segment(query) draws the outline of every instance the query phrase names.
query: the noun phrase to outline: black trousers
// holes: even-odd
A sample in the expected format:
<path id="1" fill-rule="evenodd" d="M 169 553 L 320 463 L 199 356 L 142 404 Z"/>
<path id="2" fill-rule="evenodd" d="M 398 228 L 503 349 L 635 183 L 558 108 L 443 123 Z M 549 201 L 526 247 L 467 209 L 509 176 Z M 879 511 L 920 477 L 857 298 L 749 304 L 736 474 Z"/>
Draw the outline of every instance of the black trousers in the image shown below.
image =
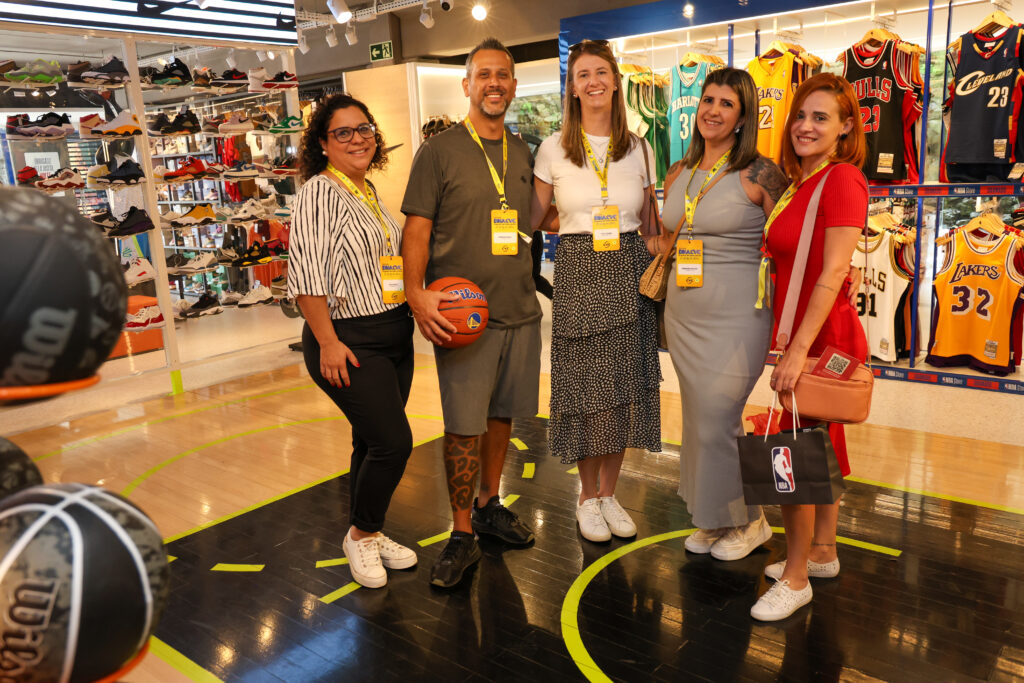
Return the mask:
<path id="1" fill-rule="evenodd" d="M 350 386 L 341 388 L 330 385 L 320 372 L 320 346 L 308 325 L 304 326 L 302 338 L 305 364 L 313 380 L 341 410 L 351 424 L 353 444 L 350 472 L 350 523 L 362 531 L 372 533 L 382 530 L 390 500 L 403 474 L 412 449 L 412 434 L 404 409 L 410 392 L 414 367 L 413 332 L 414 323 L 407 306 L 403 305 L 386 313 L 370 316 L 332 321 L 339 340 L 352 350 L 361 366 L 348 365 Z"/>

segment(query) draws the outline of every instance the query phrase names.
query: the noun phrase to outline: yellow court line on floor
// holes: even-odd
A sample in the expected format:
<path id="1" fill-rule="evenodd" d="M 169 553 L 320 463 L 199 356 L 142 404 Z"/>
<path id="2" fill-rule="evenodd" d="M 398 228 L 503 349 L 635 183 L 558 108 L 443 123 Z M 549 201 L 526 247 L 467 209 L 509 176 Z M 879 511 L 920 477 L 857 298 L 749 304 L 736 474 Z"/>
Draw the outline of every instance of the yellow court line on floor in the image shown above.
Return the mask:
<path id="1" fill-rule="evenodd" d="M 566 471 L 566 473 L 571 474 L 578 474 L 579 472 L 578 466 L 574 466 L 574 467 Z"/>
<path id="2" fill-rule="evenodd" d="M 360 588 L 360 584 L 354 581 L 318 599 L 323 603 L 329 604 L 347 595 Z"/>
<path id="3" fill-rule="evenodd" d="M 528 450 L 527 446 L 521 439 L 517 438 L 511 438 L 510 442 L 518 451 Z"/>
<path id="4" fill-rule="evenodd" d="M 906 487 L 847 475 L 846 480 L 863 484 L 892 489 L 919 495 L 991 509 L 1024 516 L 1024 509 L 985 502 L 978 500 L 949 495 L 921 489 Z"/>
<path id="5" fill-rule="evenodd" d="M 168 555 L 167 559 L 168 565 L 177 559 L 179 559 L 177 557 L 172 555 Z"/>
<path id="6" fill-rule="evenodd" d="M 337 566 L 348 564 L 348 559 L 343 557 L 343 558 L 330 559 L 317 561 L 315 564 L 315 568 L 321 568 Z"/>
<path id="7" fill-rule="evenodd" d="M 501 500 L 501 504 L 506 507 L 510 506 L 519 499 L 520 496 L 517 494 L 511 494 Z"/>
<path id="8" fill-rule="evenodd" d="M 170 376 L 172 387 L 171 395 L 176 396 L 184 393 L 184 387 L 181 369 L 171 371 Z"/>
<path id="9" fill-rule="evenodd" d="M 265 564 L 243 564 L 217 563 L 210 571 L 231 572 L 260 572 L 265 568 Z"/>
<path id="10" fill-rule="evenodd" d="M 224 683 L 220 679 L 153 635 L 149 642 L 150 652 L 195 683 Z"/>
<path id="11" fill-rule="evenodd" d="M 425 547 L 447 539 L 451 536 L 451 530 L 449 530 L 428 538 L 422 539 L 417 542 L 420 547 Z"/>
<path id="12" fill-rule="evenodd" d="M 536 414 L 536 418 L 537 417 L 545 419 L 550 419 L 549 415 L 547 414 L 540 413 Z"/>
<path id="13" fill-rule="evenodd" d="M 523 471 L 522 478 L 526 479 L 530 479 L 534 477 L 535 471 L 535 463 L 530 462 L 528 463 L 524 463 L 523 467 Z"/>

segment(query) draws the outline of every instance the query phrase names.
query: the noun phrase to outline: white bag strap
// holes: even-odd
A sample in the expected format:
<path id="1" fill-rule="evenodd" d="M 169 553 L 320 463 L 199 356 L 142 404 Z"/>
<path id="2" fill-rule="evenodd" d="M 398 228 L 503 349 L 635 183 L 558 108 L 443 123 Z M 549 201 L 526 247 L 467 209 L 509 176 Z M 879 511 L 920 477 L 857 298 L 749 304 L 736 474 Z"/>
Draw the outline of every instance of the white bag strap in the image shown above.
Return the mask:
<path id="1" fill-rule="evenodd" d="M 775 407 L 777 402 L 778 394 L 773 391 L 772 393 L 773 397 L 770 409 L 767 425 L 765 429 L 764 442 L 766 442 L 769 435 L 769 429 L 771 425 Z M 792 429 L 794 442 L 797 438 L 796 424 L 799 422 L 799 417 L 796 399 L 795 392 L 792 392 L 793 404 L 793 416 L 794 414 Z"/>

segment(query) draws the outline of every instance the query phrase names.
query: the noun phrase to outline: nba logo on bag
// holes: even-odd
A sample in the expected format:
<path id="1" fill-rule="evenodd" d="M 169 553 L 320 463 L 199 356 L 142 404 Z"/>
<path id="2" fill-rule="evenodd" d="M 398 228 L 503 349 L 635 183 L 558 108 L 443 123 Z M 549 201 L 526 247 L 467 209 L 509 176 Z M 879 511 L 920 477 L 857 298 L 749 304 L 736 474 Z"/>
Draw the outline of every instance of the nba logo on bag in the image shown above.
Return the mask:
<path id="1" fill-rule="evenodd" d="M 795 479 L 793 474 L 791 450 L 787 447 L 774 447 L 772 450 L 772 463 L 775 480 L 775 487 L 777 492 L 782 493 L 791 493 L 795 491 Z"/>

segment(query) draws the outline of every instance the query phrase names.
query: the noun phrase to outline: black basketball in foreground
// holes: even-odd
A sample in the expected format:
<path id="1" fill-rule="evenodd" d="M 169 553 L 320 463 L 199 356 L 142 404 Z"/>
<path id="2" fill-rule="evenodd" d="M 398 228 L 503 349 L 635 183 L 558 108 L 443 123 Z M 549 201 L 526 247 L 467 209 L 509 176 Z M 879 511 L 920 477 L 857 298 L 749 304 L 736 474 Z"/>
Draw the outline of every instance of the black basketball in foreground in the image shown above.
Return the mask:
<path id="1" fill-rule="evenodd" d="M 122 270 L 111 246 L 97 229 L 70 206 L 34 190 L 23 188 L 0 188 L 0 360 L 0 387 L 41 385 L 82 379 L 92 376 L 108 356 L 119 336 L 125 317 L 127 292 Z"/>
<path id="2" fill-rule="evenodd" d="M 29 457 L 21 448 L 6 439 L 0 438 L 0 500 L 12 494 L 29 487 L 43 484 L 43 479 L 39 470 Z M 3 671 L 2 664 L 0 664 L 0 675 Z"/>
<path id="3" fill-rule="evenodd" d="M 167 597 L 169 573 L 166 554 L 158 529 L 142 511 L 122 497 L 98 487 L 76 484 L 57 484 L 31 487 L 0 501 L 0 621 L 3 625 L 0 643 L 0 680 L 22 683 L 65 682 L 94 682 L 120 670 L 142 649 L 155 628 Z"/>

